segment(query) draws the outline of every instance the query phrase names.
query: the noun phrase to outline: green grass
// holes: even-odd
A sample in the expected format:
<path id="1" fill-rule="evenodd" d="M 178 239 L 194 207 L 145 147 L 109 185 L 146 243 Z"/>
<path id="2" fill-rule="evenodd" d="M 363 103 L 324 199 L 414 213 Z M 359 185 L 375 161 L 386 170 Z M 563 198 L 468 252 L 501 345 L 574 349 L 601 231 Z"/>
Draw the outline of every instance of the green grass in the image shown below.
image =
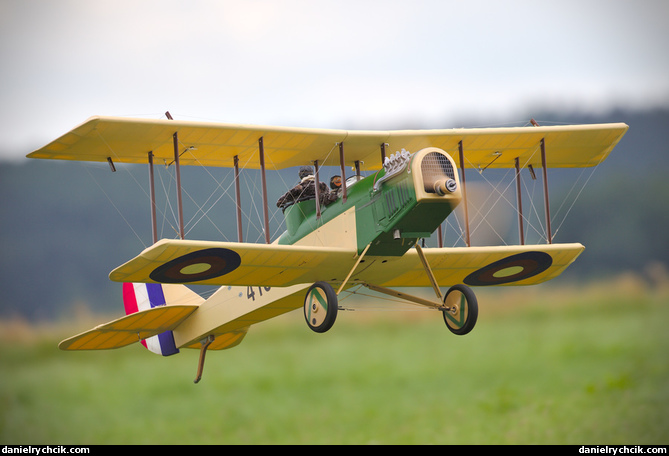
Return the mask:
<path id="1" fill-rule="evenodd" d="M 481 310 L 478 325 L 471 334 L 459 337 L 448 332 L 438 312 L 342 312 L 333 330 L 323 335 L 308 331 L 299 311 L 254 327 L 241 345 L 228 351 L 209 352 L 201 384 L 193 385 L 198 353 L 189 349 L 169 358 L 158 357 L 137 346 L 102 352 L 60 352 L 56 346 L 59 337 L 27 328 L 17 342 L 17 330 L 5 325 L 0 341 L 0 444 L 665 444 L 669 443 L 669 301 L 667 292 L 639 294 L 622 287 L 561 291 L 545 286 L 526 289 L 478 290 Z"/>

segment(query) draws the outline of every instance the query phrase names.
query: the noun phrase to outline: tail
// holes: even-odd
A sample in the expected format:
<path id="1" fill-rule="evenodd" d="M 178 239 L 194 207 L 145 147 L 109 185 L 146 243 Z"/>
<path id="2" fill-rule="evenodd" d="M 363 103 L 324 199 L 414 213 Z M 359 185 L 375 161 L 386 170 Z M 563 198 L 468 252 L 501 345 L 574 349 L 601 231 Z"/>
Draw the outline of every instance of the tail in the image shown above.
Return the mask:
<path id="1" fill-rule="evenodd" d="M 149 309 L 154 307 L 175 304 L 194 303 L 193 301 L 199 304 L 203 300 L 199 296 L 183 285 L 167 285 L 143 283 L 123 283 L 123 298 L 126 315 Z M 179 353 L 179 349 L 176 346 L 173 333 L 172 331 L 167 331 L 140 341 L 149 351 L 160 355 L 167 356 Z"/>

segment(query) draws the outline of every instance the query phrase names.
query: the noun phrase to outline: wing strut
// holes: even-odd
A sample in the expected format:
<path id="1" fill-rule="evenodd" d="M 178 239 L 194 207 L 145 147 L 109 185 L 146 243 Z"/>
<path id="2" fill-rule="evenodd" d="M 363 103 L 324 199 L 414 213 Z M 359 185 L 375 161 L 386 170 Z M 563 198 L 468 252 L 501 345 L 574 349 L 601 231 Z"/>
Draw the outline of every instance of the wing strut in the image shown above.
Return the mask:
<path id="1" fill-rule="evenodd" d="M 179 223 L 179 232 L 181 240 L 185 239 L 185 232 L 184 227 L 183 214 L 182 193 L 181 182 L 179 154 L 179 145 L 178 134 L 176 131 L 173 135 L 174 153 L 174 158 L 176 178 L 177 196 L 178 211 Z M 173 120 L 172 116 L 168 111 L 165 114 L 169 120 Z"/>
<path id="2" fill-rule="evenodd" d="M 461 171 L 462 177 L 461 182 L 462 180 L 463 205 L 464 209 L 466 237 L 466 242 L 467 246 L 471 246 L 470 235 L 469 223 L 468 210 L 467 197 L 465 177 L 465 165 L 464 160 L 463 143 L 461 139 L 458 146 L 459 148 L 459 154 Z"/>
<path id="3" fill-rule="evenodd" d="M 155 191 L 154 176 L 154 155 L 151 150 L 148 154 L 149 173 L 150 187 L 151 216 L 152 230 L 152 238 L 154 245 L 158 240 L 157 230 L 156 209 Z"/>
<path id="4" fill-rule="evenodd" d="M 344 142 L 339 142 L 340 162 L 341 177 L 342 187 L 342 201 L 345 203 L 347 200 L 346 176 L 345 171 L 345 165 L 344 146 Z"/>
<path id="5" fill-rule="evenodd" d="M 317 220 L 321 217 L 320 196 L 320 191 L 319 168 L 319 164 L 318 160 L 314 160 L 315 180 L 315 193 L 316 215 Z"/>
<path id="6" fill-rule="evenodd" d="M 181 239 L 185 239 L 185 235 L 183 213 L 182 191 L 180 170 L 179 153 L 178 134 L 176 131 L 173 136 L 174 145 L 175 163 L 176 167 L 175 169 L 176 175 L 177 197 L 178 210 L 179 224 L 179 233 Z"/>
<path id="7" fill-rule="evenodd" d="M 545 208 L 546 225 L 547 233 L 547 240 L 549 244 L 552 244 L 552 236 L 550 214 L 550 210 L 548 190 L 547 174 L 546 155 L 545 144 L 545 140 L 543 137 L 540 142 L 542 163 L 543 181 L 544 192 Z M 533 119 L 531 119 L 531 123 L 536 127 L 539 127 L 539 124 Z"/>
<path id="8" fill-rule="evenodd" d="M 543 183 L 544 189 L 545 209 L 546 225 L 547 233 L 547 240 L 549 244 L 552 244 L 552 236 L 551 223 L 550 210 L 548 190 L 547 173 L 546 156 L 545 144 L 545 140 L 543 137 L 540 142 L 541 148 L 542 167 L 543 173 Z"/>
<path id="9" fill-rule="evenodd" d="M 242 216 L 241 207 L 241 198 L 239 176 L 239 159 L 238 155 L 234 155 L 234 170 L 235 190 L 236 208 L 237 224 L 238 242 L 243 242 Z"/>
<path id="10" fill-rule="evenodd" d="M 518 219 L 519 231 L 519 239 L 520 245 L 525 245 L 524 237 L 523 216 L 522 207 L 521 184 L 521 178 L 520 171 L 519 158 L 517 157 L 515 158 L 516 178 L 517 202 Z"/>
<path id="11" fill-rule="evenodd" d="M 264 141 L 263 137 L 260 137 L 258 142 L 259 146 L 260 161 L 261 171 L 262 191 L 263 207 L 264 223 L 265 239 L 267 244 L 270 244 L 269 219 L 268 210 L 267 185 L 266 182 L 266 172 L 264 152 Z"/>

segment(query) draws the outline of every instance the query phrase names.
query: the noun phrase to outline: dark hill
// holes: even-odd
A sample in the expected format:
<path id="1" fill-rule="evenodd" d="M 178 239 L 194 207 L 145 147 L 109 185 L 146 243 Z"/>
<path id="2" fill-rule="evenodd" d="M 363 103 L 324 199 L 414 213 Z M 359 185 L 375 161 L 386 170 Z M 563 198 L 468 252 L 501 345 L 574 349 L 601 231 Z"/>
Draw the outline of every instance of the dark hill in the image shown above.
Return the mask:
<path id="1" fill-rule="evenodd" d="M 18 315 L 33 319 L 49 319 L 68 315 L 79 302 L 94 309 L 122 313 L 120 286 L 106 278 L 110 270 L 135 255 L 151 242 L 146 167 L 138 166 L 119 167 L 119 172 L 111 173 L 106 165 L 25 160 L 18 163 L 0 163 L 1 214 L 0 227 L 2 293 L 0 316 Z M 669 170 L 669 111 L 637 112 L 620 111 L 600 116 L 542 114 L 535 118 L 573 123 L 626 122 L 631 128 L 608 160 L 594 173 L 556 237 L 556 242 L 582 242 L 587 250 L 564 275 L 564 280 L 609 276 L 628 270 L 641 270 L 654 261 L 669 265 L 669 242 L 666 232 L 669 222 L 669 187 L 665 175 Z M 203 219 L 187 237 L 236 240 L 233 194 L 227 170 L 201 170 L 188 168 L 183 174 L 186 220 Z M 252 213 L 260 213 L 259 205 L 249 196 L 260 185 L 257 173 L 249 172 L 243 185 L 244 205 Z M 272 176 L 268 191 L 274 200 L 296 179 L 292 171 Z M 568 189 L 571 177 L 556 176 L 551 182 L 551 200 L 558 200 Z M 261 242 L 259 217 L 245 223 L 245 241 Z M 206 205 L 214 207 L 204 215 L 190 201 L 191 195 L 213 195 Z M 157 186 L 172 195 L 175 187 L 164 169 Z M 278 212 L 270 225 L 273 236 L 279 234 L 282 215 Z M 174 237 L 173 227 L 168 222 L 159 227 L 163 237 Z M 171 218 L 174 210 L 161 198 L 158 207 Z M 221 197 L 222 189 L 228 189 L 229 195 Z"/>

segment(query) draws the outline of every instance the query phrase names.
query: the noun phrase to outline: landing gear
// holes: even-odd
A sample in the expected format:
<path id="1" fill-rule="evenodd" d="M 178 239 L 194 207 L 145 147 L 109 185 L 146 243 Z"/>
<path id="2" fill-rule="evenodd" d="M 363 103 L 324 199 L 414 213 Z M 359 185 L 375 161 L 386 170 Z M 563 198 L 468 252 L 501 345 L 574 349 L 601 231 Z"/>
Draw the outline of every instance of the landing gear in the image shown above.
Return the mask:
<path id="1" fill-rule="evenodd" d="M 323 333 L 329 330 L 335 322 L 338 309 L 338 300 L 337 295 L 332 287 L 327 282 L 315 282 L 309 289 L 306 294 L 304 304 L 304 313 L 307 324 L 314 332 Z"/>
<path id="2" fill-rule="evenodd" d="M 476 323 L 478 315 L 478 306 L 477 299 L 473 291 L 467 286 L 463 284 L 454 285 L 449 290 L 441 303 L 441 293 L 440 291 L 438 296 L 440 301 L 435 301 L 411 295 L 379 286 L 364 283 L 363 285 L 372 290 L 411 302 L 423 306 L 441 311 L 445 322 L 450 331 L 457 335 L 464 335 L 470 332 L 474 327 Z"/>
<path id="3" fill-rule="evenodd" d="M 443 314 L 444 320 L 449 330 L 456 335 L 464 335 L 470 332 L 474 327 L 476 323 L 478 315 L 478 306 L 477 299 L 473 291 L 467 285 L 459 284 L 451 287 L 444 298 L 444 307 Z"/>

